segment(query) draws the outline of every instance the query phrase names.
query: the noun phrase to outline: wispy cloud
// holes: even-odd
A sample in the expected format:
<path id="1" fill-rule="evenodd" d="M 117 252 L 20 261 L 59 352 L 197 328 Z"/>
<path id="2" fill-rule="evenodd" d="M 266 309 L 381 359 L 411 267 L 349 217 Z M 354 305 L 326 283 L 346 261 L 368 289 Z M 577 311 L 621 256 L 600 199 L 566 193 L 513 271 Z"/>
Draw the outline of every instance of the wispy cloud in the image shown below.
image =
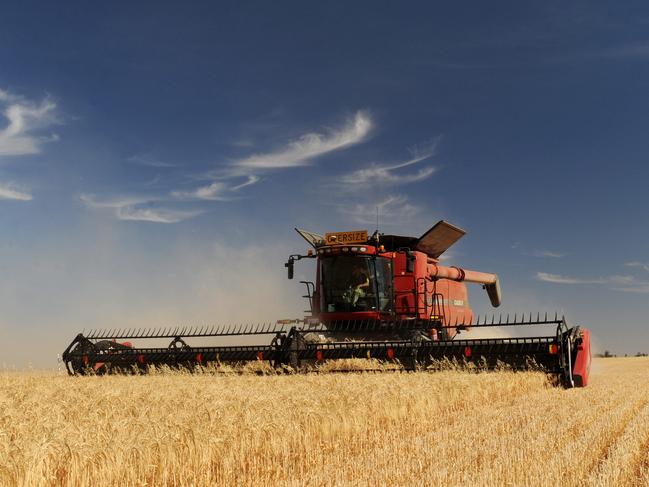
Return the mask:
<path id="1" fill-rule="evenodd" d="M 567 254 L 558 252 L 546 250 L 535 250 L 529 253 L 529 255 L 536 257 L 547 258 L 562 258 L 566 256 L 566 255 Z"/>
<path id="2" fill-rule="evenodd" d="M 0 199 L 8 200 L 31 201 L 33 198 L 31 194 L 23 190 L 10 185 L 0 183 Z"/>
<path id="3" fill-rule="evenodd" d="M 127 161 L 131 163 L 143 166 L 158 168 L 171 168 L 176 167 L 178 165 L 167 162 L 162 161 L 148 154 L 139 154 L 127 158 Z"/>
<path id="4" fill-rule="evenodd" d="M 164 208 L 142 208 L 126 206 L 117 209 L 116 215 L 118 219 L 126 221 L 143 221 L 148 222 L 170 224 L 177 223 L 192 218 L 201 214 L 203 210 L 179 210 Z"/>
<path id="5" fill-rule="evenodd" d="M 209 184 L 188 191 L 184 190 L 176 190 L 171 192 L 172 196 L 179 199 L 192 199 L 214 201 L 227 201 L 233 199 L 236 192 L 244 188 L 255 184 L 260 181 L 260 173 L 309 165 L 317 158 L 329 153 L 344 149 L 364 141 L 372 130 L 373 123 L 370 117 L 366 112 L 358 111 L 352 119 L 348 120 L 339 127 L 328 130 L 322 133 L 310 132 L 303 135 L 296 140 L 290 141 L 283 146 L 267 152 L 254 154 L 232 161 L 225 166 L 209 173 L 204 179 L 211 180 Z"/>
<path id="6" fill-rule="evenodd" d="M 535 277 L 539 280 L 546 282 L 565 284 L 603 284 L 607 282 L 607 280 L 603 278 L 591 279 L 587 279 L 577 278 L 542 272 L 537 272 Z"/>
<path id="7" fill-rule="evenodd" d="M 373 164 L 368 167 L 360 169 L 344 175 L 340 179 L 340 183 L 352 185 L 370 183 L 377 184 L 388 184 L 395 185 L 412 183 L 424 180 L 431 176 L 437 169 L 433 166 L 429 165 L 421 168 L 417 171 L 409 173 L 401 170 L 408 167 L 415 165 L 430 158 L 435 155 L 439 137 L 432 142 L 423 147 L 415 147 L 411 149 L 411 158 L 405 161 L 387 165 Z"/>
<path id="8" fill-rule="evenodd" d="M 649 263 L 635 261 L 631 262 L 628 262 L 623 265 L 630 267 L 635 267 L 640 268 L 648 272 L 649 272 Z"/>
<path id="9" fill-rule="evenodd" d="M 7 122 L 5 127 L 0 130 L 0 156 L 19 156 L 40 153 L 43 144 L 58 140 L 59 136 L 53 133 L 43 134 L 45 129 L 59 122 L 56 116 L 56 103 L 48 97 L 37 103 L 0 89 L 0 105 L 3 116 Z"/>
<path id="10" fill-rule="evenodd" d="M 601 57 L 614 59 L 627 58 L 644 58 L 649 57 L 649 41 L 642 41 L 640 42 L 629 43 L 605 48 L 599 51 L 598 56 Z"/>
<path id="11" fill-rule="evenodd" d="M 233 199 L 236 192 L 243 188 L 257 183 L 261 179 L 255 175 L 249 175 L 244 182 L 238 184 L 230 185 L 223 181 L 215 181 L 209 185 L 203 186 L 191 191 L 171 191 L 172 197 L 183 200 L 192 199 L 212 201 L 229 201 Z"/>
<path id="12" fill-rule="evenodd" d="M 168 224 L 177 223 L 192 218 L 204 212 L 200 209 L 184 210 L 153 206 L 158 200 L 154 197 L 149 198 L 143 197 L 123 197 L 101 200 L 90 194 L 83 194 L 78 198 L 89 207 L 97 209 L 109 209 L 114 210 L 114 215 L 117 219 L 127 221 L 139 221 Z"/>
<path id="13" fill-rule="evenodd" d="M 132 196 L 123 196 L 104 199 L 98 199 L 95 195 L 84 193 L 79 196 L 79 199 L 88 206 L 94 208 L 112 208 L 114 209 L 128 206 L 132 206 L 147 203 L 152 201 L 155 199 L 151 198 Z"/>
<path id="14" fill-rule="evenodd" d="M 206 186 L 203 186 L 191 191 L 180 191 L 176 190 L 171 192 L 172 197 L 179 199 L 196 199 L 212 201 L 226 201 L 229 199 L 226 193 L 228 192 L 228 187 L 224 182 L 216 181 Z"/>
<path id="15" fill-rule="evenodd" d="M 323 133 L 312 132 L 303 135 L 296 140 L 290 142 L 285 146 L 269 152 L 256 154 L 234 161 L 232 165 L 237 167 L 266 170 L 296 167 L 307 165 L 314 159 L 328 153 L 352 146 L 364 141 L 371 131 L 373 124 L 371 118 L 365 112 L 359 111 L 354 117 L 342 126 Z"/>
<path id="16" fill-rule="evenodd" d="M 577 285 L 606 285 L 609 289 L 622 292 L 635 293 L 640 293 L 642 294 L 649 293 L 649 282 L 638 280 L 633 276 L 625 275 L 615 275 L 589 279 L 578 278 L 542 272 L 537 272 L 535 278 L 541 281 L 560 284 Z"/>
<path id="17" fill-rule="evenodd" d="M 345 204 L 338 207 L 339 212 L 343 214 L 348 218 L 353 221 L 360 224 L 369 224 L 376 223 L 376 214 L 378 209 L 380 221 L 410 221 L 419 213 L 420 209 L 416 206 L 411 204 L 406 196 L 400 195 L 389 195 L 384 199 L 373 204 L 369 203 Z"/>

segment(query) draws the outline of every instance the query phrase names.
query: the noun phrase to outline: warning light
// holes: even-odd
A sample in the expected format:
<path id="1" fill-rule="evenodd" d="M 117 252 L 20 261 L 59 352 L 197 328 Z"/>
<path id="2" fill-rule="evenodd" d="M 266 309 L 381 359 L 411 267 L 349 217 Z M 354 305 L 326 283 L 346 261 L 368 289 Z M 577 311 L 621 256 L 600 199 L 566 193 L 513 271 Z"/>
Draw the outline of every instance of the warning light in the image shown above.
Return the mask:
<path id="1" fill-rule="evenodd" d="M 316 353 L 316 359 L 318 362 L 322 362 L 324 359 L 324 355 L 322 351 L 321 350 L 317 350 Z"/>
<path id="2" fill-rule="evenodd" d="M 470 346 L 466 346 L 464 349 L 464 356 L 468 358 L 470 358 L 472 354 L 472 351 Z"/>
<path id="3" fill-rule="evenodd" d="M 558 345 L 556 344 L 550 344 L 549 347 L 549 353 L 554 355 L 558 353 Z"/>

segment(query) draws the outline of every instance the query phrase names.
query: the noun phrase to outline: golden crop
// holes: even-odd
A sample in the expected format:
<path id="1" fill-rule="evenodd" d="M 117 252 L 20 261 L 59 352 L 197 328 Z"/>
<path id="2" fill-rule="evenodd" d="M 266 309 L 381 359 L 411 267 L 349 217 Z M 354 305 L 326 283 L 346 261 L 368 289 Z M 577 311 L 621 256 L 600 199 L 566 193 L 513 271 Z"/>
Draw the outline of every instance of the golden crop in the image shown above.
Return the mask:
<path id="1" fill-rule="evenodd" d="M 254 375 L 165 373 L 141 376 L 71 377 L 39 373 L 0 373 L 0 485 L 402 485 L 649 485 L 649 358 L 597 359 L 589 388 L 568 390 L 552 386 L 541 372 L 504 372 L 476 373 L 457 371 L 369 374 Z"/>

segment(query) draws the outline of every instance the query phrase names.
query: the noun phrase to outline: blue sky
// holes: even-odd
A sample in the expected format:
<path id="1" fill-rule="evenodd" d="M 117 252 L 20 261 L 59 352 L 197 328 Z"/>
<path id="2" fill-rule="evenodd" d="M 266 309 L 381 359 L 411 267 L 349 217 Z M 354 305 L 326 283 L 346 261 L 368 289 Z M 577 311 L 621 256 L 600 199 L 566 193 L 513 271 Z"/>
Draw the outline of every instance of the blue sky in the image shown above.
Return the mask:
<path id="1" fill-rule="evenodd" d="M 167 4 L 163 2 L 95 5 L 24 2 L 3 7 L 0 17 L 0 241 L 0 330 L 5 364 L 49 366 L 77 331 L 96 326 L 149 326 L 191 322 L 264 321 L 300 315 L 302 288 L 285 280 L 283 263 L 287 254 L 305 250 L 292 229 L 297 226 L 319 231 L 374 228 L 378 205 L 381 231 L 418 235 L 442 218 L 466 228 L 468 235 L 449 252 L 447 263 L 500 274 L 506 312 L 559 311 L 592 329 L 599 347 L 623 354 L 649 350 L 648 148 L 649 106 L 649 9 L 644 2 L 627 2 L 623 8 L 597 2 L 547 2 L 535 6 L 518 2 L 412 3 L 407 8 L 392 2 L 316 3 L 292 2 Z M 475 311 L 490 311 L 482 289 L 470 289 Z M 309 279 L 312 266 L 300 266 L 297 277 Z"/>

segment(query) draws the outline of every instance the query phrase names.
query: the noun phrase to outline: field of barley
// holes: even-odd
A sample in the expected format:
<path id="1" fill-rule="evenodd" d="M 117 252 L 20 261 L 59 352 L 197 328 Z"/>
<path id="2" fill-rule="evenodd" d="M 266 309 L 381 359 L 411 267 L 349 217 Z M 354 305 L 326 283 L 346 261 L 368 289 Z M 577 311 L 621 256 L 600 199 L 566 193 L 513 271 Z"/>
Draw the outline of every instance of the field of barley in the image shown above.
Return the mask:
<path id="1" fill-rule="evenodd" d="M 512 373 L 507 371 L 474 373 L 461 371 L 369 374 L 254 375 L 161 373 L 145 376 L 74 377 L 34 372 L 0 372 L 0 485 L 113 485 L 118 486 L 198 485 L 516 485 L 649 485 L 649 358 L 609 358 L 594 361 L 591 386 L 568 391 L 551 385 L 541 372 Z"/>

